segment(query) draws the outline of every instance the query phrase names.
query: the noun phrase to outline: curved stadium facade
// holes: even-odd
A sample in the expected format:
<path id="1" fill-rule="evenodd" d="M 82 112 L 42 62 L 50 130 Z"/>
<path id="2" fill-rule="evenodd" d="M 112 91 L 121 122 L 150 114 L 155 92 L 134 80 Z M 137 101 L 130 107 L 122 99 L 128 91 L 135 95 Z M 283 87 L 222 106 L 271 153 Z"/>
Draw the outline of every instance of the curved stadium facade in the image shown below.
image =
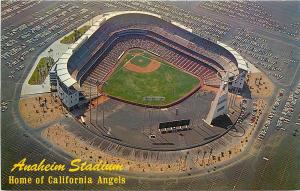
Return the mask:
<path id="1" fill-rule="evenodd" d="M 248 66 L 244 59 L 235 51 L 231 48 L 223 43 L 210 41 L 193 34 L 192 30 L 172 21 L 150 13 L 131 11 L 125 11 L 123 12 L 113 12 L 104 14 L 94 22 L 92 27 L 74 44 L 63 55 L 59 60 L 56 67 L 58 82 L 57 90 L 62 101 L 69 109 L 77 105 L 80 97 L 84 97 L 88 98 L 97 96 L 97 86 L 102 84 L 107 78 L 116 66 L 121 55 L 129 49 L 138 47 L 153 53 L 179 68 L 197 77 L 203 81 L 205 85 L 219 87 L 221 83 L 220 79 L 225 77 L 219 75 L 225 75 L 224 71 L 229 71 L 228 76 L 231 81 L 228 88 L 238 90 L 243 88 L 244 80 L 248 70 Z"/>

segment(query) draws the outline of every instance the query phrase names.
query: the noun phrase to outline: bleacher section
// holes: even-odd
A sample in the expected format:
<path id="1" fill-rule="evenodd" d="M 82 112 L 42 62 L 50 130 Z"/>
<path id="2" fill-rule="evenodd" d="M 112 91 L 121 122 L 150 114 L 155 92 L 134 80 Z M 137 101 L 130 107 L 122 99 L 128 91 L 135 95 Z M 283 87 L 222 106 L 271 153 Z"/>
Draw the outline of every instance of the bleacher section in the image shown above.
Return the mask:
<path id="1" fill-rule="evenodd" d="M 125 51 L 132 48 L 138 47 L 144 49 L 157 55 L 163 59 L 176 66 L 194 75 L 203 80 L 206 84 L 210 82 L 216 82 L 220 79 L 218 79 L 215 71 L 207 66 L 202 62 L 183 53 L 181 53 L 161 42 L 158 42 L 148 36 L 132 34 L 117 38 L 119 39 L 114 42 L 114 46 L 110 49 L 106 55 L 103 60 L 98 60 L 95 67 L 90 72 L 86 73 L 86 78 L 82 78 L 83 83 L 82 86 L 85 89 L 89 91 L 89 87 L 90 85 L 94 86 L 98 83 L 99 84 L 114 67 L 117 64 L 119 56 Z"/>
<path id="2" fill-rule="evenodd" d="M 157 55 L 175 66 L 192 74 L 203 80 L 206 85 L 215 86 L 219 86 L 220 80 L 217 75 L 217 72 L 223 70 L 231 70 L 233 73 L 238 72 L 237 67 L 237 62 L 235 58 L 228 50 L 178 27 L 175 26 L 168 22 L 152 16 L 140 14 L 127 14 L 129 15 L 116 16 L 103 23 L 103 24 L 70 58 L 68 64 L 68 70 L 79 83 L 85 93 L 90 91 L 90 86 L 95 94 L 97 84 L 101 83 L 116 65 L 121 54 L 131 48 L 138 47 L 144 49 Z"/>

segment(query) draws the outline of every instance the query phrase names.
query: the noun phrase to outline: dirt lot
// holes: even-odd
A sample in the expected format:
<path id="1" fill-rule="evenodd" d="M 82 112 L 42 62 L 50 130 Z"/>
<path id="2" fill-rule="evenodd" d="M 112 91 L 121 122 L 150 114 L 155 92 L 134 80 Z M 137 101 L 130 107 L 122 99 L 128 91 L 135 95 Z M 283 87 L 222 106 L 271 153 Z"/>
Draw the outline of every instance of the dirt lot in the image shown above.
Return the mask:
<path id="1" fill-rule="evenodd" d="M 106 162 L 110 164 L 121 164 L 124 166 L 125 170 L 139 172 L 151 172 L 151 173 L 155 172 L 159 173 L 166 172 L 171 172 L 186 171 L 187 169 L 186 165 L 186 161 L 183 159 L 174 163 L 166 164 L 156 163 L 152 163 L 144 161 L 136 161 L 128 160 L 124 158 L 110 155 L 92 146 L 92 144 L 84 141 L 77 137 L 72 133 L 66 130 L 66 128 L 62 125 L 57 124 L 48 128 L 43 131 L 42 135 L 49 140 L 54 144 L 60 147 L 75 157 L 80 158 L 83 160 L 87 160 L 94 163 L 97 163 L 101 161 Z"/>
<path id="2" fill-rule="evenodd" d="M 246 82 L 248 85 L 251 92 L 251 95 L 254 97 L 264 98 L 269 97 L 272 93 L 274 89 L 274 86 L 272 82 L 262 73 L 250 73 Z"/>
<path id="3" fill-rule="evenodd" d="M 60 118 L 63 117 L 63 112 L 64 110 L 61 105 L 59 98 L 52 97 L 51 94 L 42 94 L 37 96 L 28 98 L 21 99 L 19 103 L 19 107 L 21 115 L 25 121 L 30 127 L 34 128 L 38 128 L 43 125 Z"/>

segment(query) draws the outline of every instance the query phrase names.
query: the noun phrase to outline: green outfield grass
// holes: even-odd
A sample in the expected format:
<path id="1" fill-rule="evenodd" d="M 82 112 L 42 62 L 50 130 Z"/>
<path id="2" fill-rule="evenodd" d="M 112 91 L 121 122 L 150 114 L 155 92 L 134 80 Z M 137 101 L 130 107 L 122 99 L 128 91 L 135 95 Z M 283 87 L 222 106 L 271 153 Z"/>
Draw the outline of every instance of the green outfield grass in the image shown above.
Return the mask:
<path id="1" fill-rule="evenodd" d="M 185 72 L 184 72 L 169 64 L 155 55 L 140 49 L 131 49 L 124 54 L 119 61 L 118 66 L 114 72 L 106 82 L 103 88 L 104 92 L 109 95 L 123 100 L 145 105 L 160 106 L 168 105 L 182 98 L 197 87 L 200 83 L 199 79 Z M 139 73 L 131 71 L 125 68 L 124 64 L 130 60 L 131 63 L 142 67 L 146 67 L 150 63 L 152 59 L 160 62 L 160 67 L 155 71 L 148 73 Z M 147 96 L 158 96 L 165 97 L 165 101 L 145 101 L 143 98 Z M 140 55 L 136 55 L 139 51 Z"/>

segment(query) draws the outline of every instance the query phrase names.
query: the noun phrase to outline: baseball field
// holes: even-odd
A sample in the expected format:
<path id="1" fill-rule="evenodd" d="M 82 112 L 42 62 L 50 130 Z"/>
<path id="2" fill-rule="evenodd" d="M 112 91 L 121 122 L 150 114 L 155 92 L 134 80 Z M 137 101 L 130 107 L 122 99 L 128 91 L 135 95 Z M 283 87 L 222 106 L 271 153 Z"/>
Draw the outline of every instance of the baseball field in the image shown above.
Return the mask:
<path id="1" fill-rule="evenodd" d="M 117 64 L 117 67 L 102 87 L 102 89 L 107 95 L 126 101 L 139 104 L 151 106 L 167 106 L 183 98 L 200 86 L 200 80 L 194 76 L 183 71 L 163 60 L 159 57 L 145 50 L 135 48 L 127 51 L 121 56 Z"/>

